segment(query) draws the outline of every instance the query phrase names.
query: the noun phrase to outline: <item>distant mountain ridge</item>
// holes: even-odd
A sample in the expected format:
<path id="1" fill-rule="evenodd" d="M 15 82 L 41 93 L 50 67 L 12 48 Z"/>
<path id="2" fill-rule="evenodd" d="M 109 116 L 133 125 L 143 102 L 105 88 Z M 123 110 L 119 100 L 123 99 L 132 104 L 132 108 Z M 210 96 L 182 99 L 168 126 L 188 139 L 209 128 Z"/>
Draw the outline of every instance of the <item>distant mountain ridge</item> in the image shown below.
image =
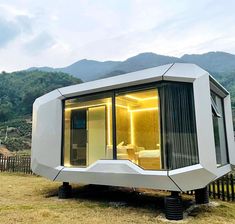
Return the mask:
<path id="1" fill-rule="evenodd" d="M 207 52 L 209 53 L 201 54 L 202 55 L 196 54 L 191 54 L 193 55 L 186 54 L 181 57 L 181 59 L 182 61 L 196 64 L 205 69 L 212 72 L 228 72 L 235 71 L 235 55 L 224 52 Z"/>
<path id="2" fill-rule="evenodd" d="M 96 79 L 111 71 L 114 67 L 119 65 L 122 62 L 114 61 L 107 61 L 103 62 L 92 60 L 83 59 L 83 60 L 78 61 L 66 67 L 61 68 L 41 67 L 33 67 L 28 69 L 28 71 L 39 70 L 39 71 L 50 72 L 63 72 L 74 76 L 84 81 L 88 81 Z"/>
<path id="3" fill-rule="evenodd" d="M 34 67 L 27 69 L 31 71 L 36 70 L 51 72 L 62 72 L 67 73 L 76 77 L 84 81 L 89 81 L 101 78 L 106 77 L 112 76 L 143 69 L 158 66 L 165 64 L 179 62 L 195 63 L 206 70 L 216 73 L 225 72 L 230 72 L 235 71 L 235 55 L 224 52 L 210 52 L 203 54 L 186 54 L 179 58 L 175 57 L 167 56 L 148 52 L 146 53 L 142 53 L 135 56 L 129 58 L 123 61 L 105 61 L 103 62 L 94 60 L 90 60 L 84 59 L 76 62 L 66 67 L 61 68 L 41 67 Z"/>

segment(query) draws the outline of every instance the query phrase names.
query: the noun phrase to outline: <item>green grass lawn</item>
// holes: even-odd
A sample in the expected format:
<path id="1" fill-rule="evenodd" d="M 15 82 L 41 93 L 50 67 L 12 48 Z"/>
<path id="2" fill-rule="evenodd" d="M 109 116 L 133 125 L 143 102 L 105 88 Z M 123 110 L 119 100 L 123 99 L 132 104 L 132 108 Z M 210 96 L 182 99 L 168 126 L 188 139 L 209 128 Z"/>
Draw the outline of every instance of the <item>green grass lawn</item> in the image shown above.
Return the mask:
<path id="1" fill-rule="evenodd" d="M 162 216 L 164 204 L 164 199 L 165 193 L 141 189 L 134 191 L 132 189 L 120 188 L 85 186 L 73 185 L 73 198 L 69 199 L 63 200 L 57 198 L 57 191 L 60 183 L 51 182 L 43 178 L 29 175 L 6 173 L 0 173 L 0 188 L 1 192 L 0 201 L 0 223 L 8 224 L 13 223 L 73 223 L 90 223 L 94 224 L 99 223 L 151 223 L 168 223 Z M 231 223 L 235 223 L 235 203 L 231 203 L 213 200 L 214 206 L 201 206 L 197 208 L 184 220 L 176 223 Z M 192 196 L 184 196 L 184 205 L 186 209 L 192 202 Z"/>

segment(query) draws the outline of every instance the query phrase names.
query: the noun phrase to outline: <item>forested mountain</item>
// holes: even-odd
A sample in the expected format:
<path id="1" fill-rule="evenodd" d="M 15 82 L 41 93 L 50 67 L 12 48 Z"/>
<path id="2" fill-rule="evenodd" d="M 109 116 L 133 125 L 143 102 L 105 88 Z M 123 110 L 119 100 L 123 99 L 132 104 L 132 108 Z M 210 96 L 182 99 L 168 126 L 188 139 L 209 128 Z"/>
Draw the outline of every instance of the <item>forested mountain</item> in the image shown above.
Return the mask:
<path id="1" fill-rule="evenodd" d="M 33 67 L 28 69 L 28 71 L 38 70 L 42 71 L 51 72 L 63 72 L 74 76 L 79 78 L 84 81 L 88 81 L 96 79 L 101 77 L 109 72 L 114 68 L 120 64 L 121 62 L 110 61 L 100 62 L 99 61 L 83 59 L 83 60 L 78 61 L 66 67 L 62 68 L 41 67 Z"/>
<path id="2" fill-rule="evenodd" d="M 152 53 L 143 53 L 136 56 L 129 58 L 121 63 L 118 64 L 120 65 L 115 66 L 111 72 L 116 71 L 123 71 L 123 73 L 136 71 L 152 67 L 154 67 L 166 64 L 177 62 L 182 62 L 182 60 L 178 58 L 174 57 L 160 55 Z"/>
<path id="3" fill-rule="evenodd" d="M 153 67 L 165 64 L 177 62 L 183 62 L 194 63 L 209 71 L 213 73 L 226 73 L 230 72 L 235 71 L 235 55 L 223 52 L 207 52 L 209 53 L 201 54 L 185 55 L 180 58 L 160 55 L 153 53 L 143 53 L 127 59 L 123 61 L 107 61 L 103 62 L 92 60 L 88 60 L 84 59 L 76 62 L 66 67 L 62 68 L 51 68 L 49 67 L 31 68 L 28 70 L 36 70 L 36 69 L 44 71 L 59 71 L 67 73 L 77 77 L 84 81 L 88 81 L 98 79 L 106 76 L 110 76 L 122 74 L 128 72 L 136 71 L 141 69 Z"/>
<path id="4" fill-rule="evenodd" d="M 37 69 L 45 71 L 60 71 L 65 72 L 74 76 L 78 77 L 84 81 L 88 81 L 97 79 L 101 78 L 114 76 L 129 72 L 135 71 L 143 69 L 171 63 L 179 62 L 194 63 L 198 65 L 212 74 L 219 81 L 231 92 L 232 100 L 233 107 L 235 107 L 235 55 L 224 52 L 210 52 L 203 54 L 185 54 L 180 58 L 160 55 L 153 53 L 143 53 L 130 58 L 124 61 L 109 61 L 103 62 L 92 60 L 81 60 L 73 64 L 63 68 L 53 68 L 47 67 L 35 68 L 31 68 L 28 70 L 33 70 Z"/>
<path id="5" fill-rule="evenodd" d="M 2 73 L 0 76 L 0 94 L 1 98 L 0 113 L 0 119 L 3 120 L 10 118 L 15 115 L 7 115 L 9 110 L 16 107 L 15 113 L 20 115 L 25 114 L 30 112 L 31 104 L 36 97 L 55 88 L 83 81 L 95 80 L 100 78 L 113 76 L 142 69 L 148 68 L 170 63 L 181 62 L 195 63 L 208 71 L 231 92 L 233 108 L 235 105 L 235 55 L 223 52 L 209 52 L 201 55 L 185 55 L 180 58 L 160 55 L 152 53 L 143 53 L 121 62 L 119 61 L 116 62 L 112 61 L 101 62 L 93 60 L 81 60 L 67 67 L 54 69 L 49 67 L 31 68 L 26 71 L 11 73 Z M 73 77 L 60 72 L 60 71 L 69 73 L 73 75 Z M 23 103 L 23 107 L 18 107 L 19 103 Z M 56 71 L 56 73 L 52 73 L 51 71 Z"/>
<path id="6" fill-rule="evenodd" d="M 235 70 L 231 72 L 223 72 L 217 73 L 219 72 L 215 72 L 213 73 L 212 71 L 212 75 L 230 92 L 231 96 L 232 106 L 234 110 L 235 113 Z"/>
<path id="7" fill-rule="evenodd" d="M 31 115 L 32 105 L 35 99 L 40 96 L 44 94 L 57 88 L 74 84 L 81 82 L 81 80 L 70 75 L 63 73 L 56 73 L 37 71 L 20 71 L 22 72 L 6 73 L 7 72 L 0 73 L 0 121 L 3 121 L 27 115 Z"/>
<path id="8" fill-rule="evenodd" d="M 222 73 L 228 72 L 235 71 L 235 55 L 230 54 L 225 52 L 207 52 L 209 53 L 201 54 L 202 55 L 197 54 L 189 55 L 187 54 L 181 57 L 182 61 L 192 63 L 194 63 L 198 65 L 206 70 L 213 72 L 218 72 L 216 73 L 224 72 Z"/>

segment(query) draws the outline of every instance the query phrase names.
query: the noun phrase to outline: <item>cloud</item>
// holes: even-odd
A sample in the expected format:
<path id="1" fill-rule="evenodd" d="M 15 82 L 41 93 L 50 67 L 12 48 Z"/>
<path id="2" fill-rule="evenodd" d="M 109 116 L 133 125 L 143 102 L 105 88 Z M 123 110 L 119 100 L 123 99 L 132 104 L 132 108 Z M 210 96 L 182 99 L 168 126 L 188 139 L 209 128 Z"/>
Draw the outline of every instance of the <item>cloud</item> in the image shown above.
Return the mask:
<path id="1" fill-rule="evenodd" d="M 35 14 L 29 13 L 25 10 L 8 5 L 4 4 L 0 4 L 0 50 L 10 44 L 14 45 L 16 40 L 18 42 L 19 48 L 28 50 L 30 54 L 36 53 L 43 49 L 47 48 L 52 46 L 54 41 L 51 34 L 43 26 L 47 24 L 45 24 L 45 15 L 43 14 L 43 10 L 39 11 L 42 13 L 38 13 L 38 10 L 36 10 Z"/>
<path id="2" fill-rule="evenodd" d="M 20 30 L 18 26 L 15 22 L 5 20 L 2 18 L 0 18 L 0 47 L 3 47 L 7 45 L 10 41 L 15 39 L 20 33 Z"/>
<path id="3" fill-rule="evenodd" d="M 0 5 L 0 13 L 1 11 L 0 18 L 0 48 L 4 47 L 12 41 L 14 40 L 21 35 L 27 33 L 31 33 L 32 31 L 32 27 L 31 20 L 30 16 L 18 10 L 13 10 L 13 8 L 12 7 L 8 7 L 5 5 Z"/>
<path id="4" fill-rule="evenodd" d="M 30 16 L 23 15 L 19 15 L 15 17 L 16 24 L 18 25 L 21 31 L 21 33 L 24 33 L 31 34 L 33 31 L 32 18 L 28 17 Z"/>
<path id="5" fill-rule="evenodd" d="M 37 54 L 44 50 L 52 47 L 56 42 L 55 40 L 48 32 L 44 31 L 37 35 L 32 39 L 24 45 L 24 49 L 30 54 Z"/>
<path id="6" fill-rule="evenodd" d="M 72 0 L 68 1 L 60 0 L 42 0 L 38 1 L 18 0 L 12 0 L 0 5 L 0 48 L 1 68 L 9 71 L 22 69 L 33 66 L 42 66 L 63 67 L 77 60 L 85 58 L 100 60 L 123 60 L 129 57 L 142 52 L 153 52 L 167 55 L 180 56 L 186 53 L 203 53 L 209 51 L 226 51 L 230 53 L 235 53 L 235 16 L 234 11 L 235 1 L 227 0 L 184 0 L 127 0 L 123 1 L 117 0 L 86 0 Z"/>

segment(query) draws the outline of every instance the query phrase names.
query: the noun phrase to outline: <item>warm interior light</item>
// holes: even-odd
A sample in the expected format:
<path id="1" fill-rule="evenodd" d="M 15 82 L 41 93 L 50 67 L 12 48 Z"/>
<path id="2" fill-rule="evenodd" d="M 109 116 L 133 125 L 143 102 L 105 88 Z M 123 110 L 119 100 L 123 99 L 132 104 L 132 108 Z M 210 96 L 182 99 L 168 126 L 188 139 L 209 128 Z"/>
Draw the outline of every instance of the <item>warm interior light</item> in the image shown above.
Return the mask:
<path id="1" fill-rule="evenodd" d="M 111 125 L 110 118 L 111 120 L 110 109 L 110 104 L 108 104 L 107 107 L 108 112 L 107 115 L 108 113 L 107 118 L 108 121 L 107 122 L 108 128 L 107 126 L 108 130 L 108 145 L 111 145 L 111 132 L 110 128 L 111 130 L 110 123 Z"/>
<path id="2" fill-rule="evenodd" d="M 64 165 L 66 167 L 72 167 L 72 166 L 69 162 L 65 162 Z"/>
<path id="3" fill-rule="evenodd" d="M 108 105 L 106 103 L 103 103 L 99 104 L 89 105 L 83 106 L 68 108 L 66 108 L 65 111 L 67 111 L 79 109 L 87 108 L 99 106 L 103 106 Z"/>
<path id="4" fill-rule="evenodd" d="M 107 106 L 107 140 L 108 145 L 111 145 L 111 119 L 111 110 L 110 106 L 112 105 L 109 101 L 108 103 L 104 103 L 96 104 L 82 106 L 67 108 L 66 107 L 65 111 L 69 111 L 78 109 L 82 109 L 87 108 L 101 106 Z M 134 127 L 134 116 L 133 112 L 150 111 L 154 110 L 158 110 L 158 107 L 144 108 L 136 109 L 132 109 L 132 110 L 127 106 L 122 105 L 120 104 L 116 104 L 117 107 L 121 107 L 122 108 L 127 109 L 128 112 L 130 112 L 130 125 L 131 131 L 130 129 L 131 135 L 131 144 L 135 145 Z M 130 95 L 125 95 L 129 98 L 130 98 L 141 101 L 153 99 L 157 99 L 159 97 L 154 97 L 142 98 L 134 97 Z"/>
<path id="5" fill-rule="evenodd" d="M 125 97 L 136 100 L 141 101 L 151 100 L 154 99 L 158 99 L 158 96 L 149 97 L 143 98 L 137 97 L 130 95 L 125 95 Z"/>
<path id="6" fill-rule="evenodd" d="M 153 96 L 155 97 L 149 97 L 141 99 L 141 101 L 151 100 L 154 99 L 158 99 L 158 96 Z"/>
<path id="7" fill-rule="evenodd" d="M 140 109 L 128 110 L 128 112 L 136 112 L 147 111 L 158 110 L 158 107 L 154 107 L 152 108 L 144 108 Z"/>
<path id="8" fill-rule="evenodd" d="M 130 112 L 130 118 L 131 132 L 131 144 L 134 145 L 135 144 L 134 133 L 134 127 L 133 114 L 134 113 Z"/>
<path id="9" fill-rule="evenodd" d="M 81 106 L 77 107 L 65 108 L 65 111 L 76 110 L 77 109 L 81 109 L 93 107 L 106 105 L 109 106 L 112 104 L 110 103 L 102 103 L 100 104 L 95 104 L 91 105 Z M 122 105 L 118 104 L 116 104 L 117 107 L 126 108 L 124 109 L 129 109 L 129 107 L 127 106 Z"/>
<path id="10" fill-rule="evenodd" d="M 118 107 L 122 107 L 120 108 L 128 109 L 129 111 L 129 107 L 127 106 L 122 105 L 118 104 L 115 105 Z"/>

